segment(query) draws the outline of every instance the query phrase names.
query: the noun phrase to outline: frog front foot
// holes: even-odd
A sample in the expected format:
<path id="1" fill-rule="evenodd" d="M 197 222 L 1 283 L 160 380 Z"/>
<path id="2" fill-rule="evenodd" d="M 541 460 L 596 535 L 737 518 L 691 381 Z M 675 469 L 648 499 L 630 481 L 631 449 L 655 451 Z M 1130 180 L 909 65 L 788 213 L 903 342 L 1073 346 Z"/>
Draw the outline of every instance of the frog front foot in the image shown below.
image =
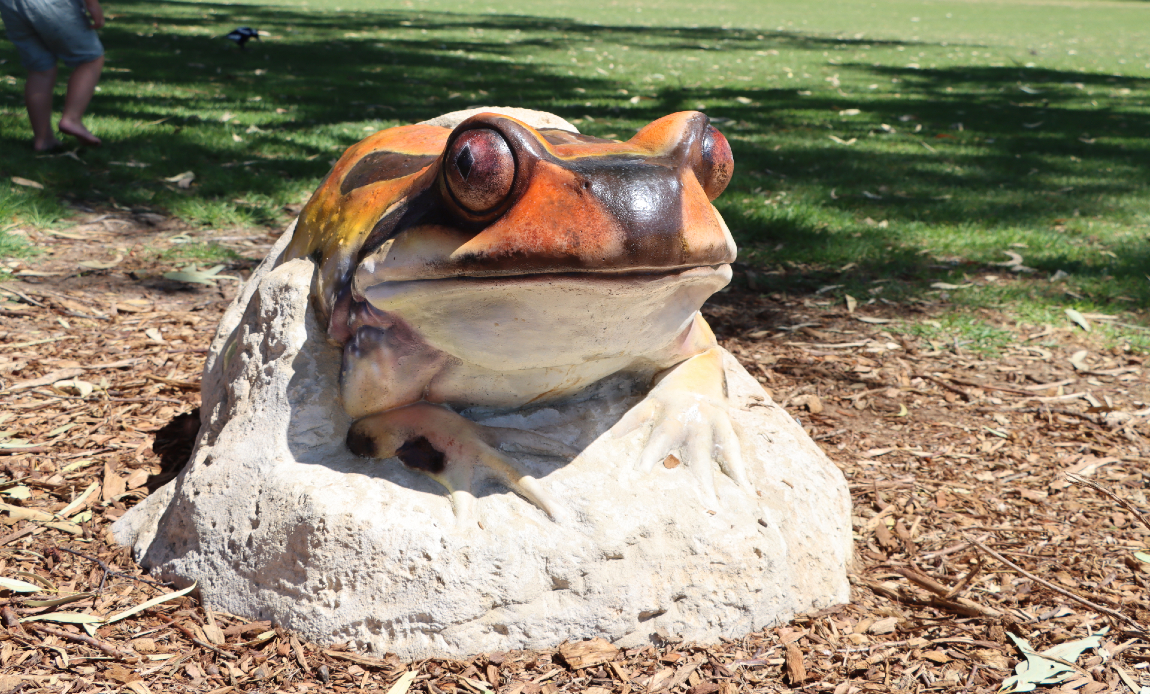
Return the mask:
<path id="1" fill-rule="evenodd" d="M 525 471 L 522 465 L 502 452 L 500 448 L 569 459 L 579 452 L 556 440 L 525 430 L 484 426 L 473 422 L 444 407 L 421 402 L 361 418 L 352 424 L 347 436 L 348 447 L 357 455 L 377 458 L 398 457 L 406 467 L 425 473 L 448 490 L 460 525 L 473 525 L 478 521 L 474 488 L 481 482 L 493 478 L 530 501 L 558 522 L 563 517 L 563 507 L 553 499 L 540 482 Z"/>
<path id="2" fill-rule="evenodd" d="M 641 402 L 631 409 L 614 427 L 614 436 L 623 437 L 638 429 L 650 427 L 642 452 L 634 466 L 641 472 L 649 472 L 677 451 L 682 462 L 697 478 L 704 501 L 712 505 L 718 504 L 715 486 L 715 463 L 738 486 L 749 493 L 754 490 L 747 477 L 739 436 L 729 415 L 721 353 L 716 347 L 685 361 L 668 370 Z"/>

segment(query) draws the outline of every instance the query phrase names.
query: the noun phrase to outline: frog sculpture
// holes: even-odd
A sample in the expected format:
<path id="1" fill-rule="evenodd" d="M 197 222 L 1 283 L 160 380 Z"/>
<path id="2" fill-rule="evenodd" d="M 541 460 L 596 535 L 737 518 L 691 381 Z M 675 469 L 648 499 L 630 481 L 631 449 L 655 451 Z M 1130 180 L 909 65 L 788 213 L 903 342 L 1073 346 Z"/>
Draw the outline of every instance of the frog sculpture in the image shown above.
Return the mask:
<path id="1" fill-rule="evenodd" d="M 458 516 L 468 516 L 474 507 L 473 485 L 492 475 L 558 520 L 564 508 L 514 457 L 515 451 L 571 458 L 577 453 L 562 443 L 528 431 L 479 425 L 459 413 L 470 407 L 515 409 L 578 396 L 601 379 L 617 374 L 631 375 L 646 395 L 610 432 L 617 437 L 642 429 L 647 441 L 635 466 L 649 472 L 675 451 L 698 477 L 702 496 L 715 503 L 715 467 L 748 491 L 739 437 L 730 420 L 721 351 L 699 310 L 706 299 L 729 282 L 736 249 L 730 233 L 712 201 L 724 191 L 734 170 L 730 145 L 702 112 L 681 112 L 654 121 L 625 142 L 596 138 L 557 128 L 534 128 L 508 115 L 480 112 L 451 129 L 423 123 L 384 130 L 349 148 L 303 210 L 284 259 L 311 257 L 320 267 L 311 291 L 314 309 L 330 340 L 342 347 L 341 395 L 344 409 L 354 419 L 346 443 L 358 455 L 380 458 L 396 456 L 408 467 L 425 472 L 449 490 Z"/>

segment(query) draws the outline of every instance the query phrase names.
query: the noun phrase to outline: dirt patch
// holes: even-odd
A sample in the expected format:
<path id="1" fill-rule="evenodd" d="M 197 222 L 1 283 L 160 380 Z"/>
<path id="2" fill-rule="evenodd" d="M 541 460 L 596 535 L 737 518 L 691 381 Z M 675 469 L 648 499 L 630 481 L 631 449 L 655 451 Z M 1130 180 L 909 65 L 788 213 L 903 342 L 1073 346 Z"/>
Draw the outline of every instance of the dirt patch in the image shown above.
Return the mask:
<path id="1" fill-rule="evenodd" d="M 1133 555 L 1150 544 L 1145 524 L 1150 396 L 1142 355 L 1104 349 L 1082 331 L 1016 324 L 990 312 L 980 317 L 1013 338 L 994 356 L 889 331 L 888 319 L 930 315 L 920 306 L 841 307 L 816 296 L 765 296 L 734 290 L 718 295 L 704 311 L 722 341 L 812 435 L 848 477 L 854 501 L 856 550 L 852 602 L 711 648 L 675 641 L 616 653 L 609 647 L 583 647 L 592 657 L 554 651 L 481 654 L 467 661 L 426 660 L 413 663 L 303 643 L 283 628 L 207 610 L 191 597 L 178 597 L 89 631 L 58 619 L 59 612 L 113 616 L 173 590 L 147 582 L 126 551 L 110 543 L 109 524 L 165 480 L 189 452 L 204 352 L 238 281 L 195 286 L 162 277 L 179 264 L 171 249 L 210 238 L 167 220 L 116 212 L 90 215 L 68 233 L 29 232 L 49 254 L 16 269 L 21 275 L 0 285 L 0 474 L 0 500 L 10 505 L 0 520 L 0 576 L 34 583 L 42 592 L 1 596 L 0 690 L 67 691 L 357 691 L 390 687 L 408 672 L 403 685 L 420 692 L 709 692 L 806 690 L 844 694 L 862 691 L 994 691 L 1020 657 L 1010 633 L 1041 649 L 1110 627 L 1100 650 L 1079 658 L 1073 686 L 1077 692 L 1119 691 L 1149 684 L 1150 649 L 1139 626 L 1150 624 L 1147 564 Z M 212 234 L 247 258 L 261 258 L 274 239 L 263 229 Z M 253 262 L 232 258 L 220 274 L 245 277 Z M 1068 471 L 1102 486 L 1102 490 L 1070 481 Z M 67 596 L 75 601 L 55 606 L 36 601 Z"/>

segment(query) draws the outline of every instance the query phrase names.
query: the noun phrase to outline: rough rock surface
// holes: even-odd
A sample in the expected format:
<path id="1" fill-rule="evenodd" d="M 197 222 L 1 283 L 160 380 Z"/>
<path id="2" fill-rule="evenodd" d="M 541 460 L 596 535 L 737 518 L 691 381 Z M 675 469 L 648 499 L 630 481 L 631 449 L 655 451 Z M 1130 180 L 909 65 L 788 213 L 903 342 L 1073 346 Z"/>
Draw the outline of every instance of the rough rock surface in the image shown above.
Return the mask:
<path id="1" fill-rule="evenodd" d="M 203 381 L 203 424 L 192 460 L 179 477 L 126 514 L 113 528 L 119 542 L 133 547 L 137 559 L 156 574 L 184 585 L 198 579 L 205 601 L 214 608 L 274 622 L 321 642 L 351 641 L 362 650 L 411 658 L 554 646 L 564 641 L 599 635 L 626 646 L 672 636 L 707 642 L 740 635 L 849 598 L 846 568 L 851 552 L 849 497 L 843 476 L 790 417 L 729 355 L 725 359 L 736 421 L 744 430 L 745 457 L 755 494 L 745 492 L 716 470 L 718 508 L 707 508 L 686 465 L 642 474 L 627 466 L 640 452 L 640 432 L 616 439 L 606 431 L 638 398 L 624 380 L 602 383 L 591 399 L 509 415 L 468 413 L 480 422 L 537 430 L 583 450 L 573 462 L 529 458 L 536 475 L 570 511 L 561 524 L 548 519 L 537 507 L 496 484 L 477 493 L 481 528 L 461 526 L 442 487 L 397 462 L 356 458 L 343 445 L 349 420 L 338 403 L 339 350 L 327 343 L 307 300 L 315 266 L 302 258 L 274 267 L 281 241 L 229 310 L 210 349 Z"/>
<path id="2" fill-rule="evenodd" d="M 518 119 L 536 128 L 554 128 L 575 133 L 579 132 L 575 126 L 561 117 L 550 113 L 528 109 L 513 107 L 503 107 L 485 106 L 447 113 L 423 122 L 425 124 L 453 128 L 468 118 L 479 113 L 492 112 Z"/>

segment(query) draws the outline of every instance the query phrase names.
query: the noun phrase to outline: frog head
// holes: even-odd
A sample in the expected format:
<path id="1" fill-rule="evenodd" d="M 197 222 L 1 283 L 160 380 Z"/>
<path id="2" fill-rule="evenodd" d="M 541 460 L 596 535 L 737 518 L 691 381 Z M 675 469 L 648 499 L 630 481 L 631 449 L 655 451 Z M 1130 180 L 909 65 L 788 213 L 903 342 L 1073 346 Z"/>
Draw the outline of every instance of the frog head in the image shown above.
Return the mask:
<path id="1" fill-rule="evenodd" d="M 625 142 L 590 137 L 559 128 L 535 128 L 507 114 L 478 113 L 450 129 L 426 123 L 383 130 L 348 149 L 302 211 L 287 257 L 312 257 L 320 267 L 313 293 L 315 308 L 333 340 L 345 344 L 354 333 L 357 315 L 377 297 L 443 282 L 471 281 L 491 292 L 493 286 L 538 277 L 589 279 L 600 277 L 707 277 L 706 296 L 727 282 L 735 250 L 733 239 L 712 201 L 724 190 L 734 170 L 730 145 L 702 112 L 681 112 L 653 121 Z"/>

